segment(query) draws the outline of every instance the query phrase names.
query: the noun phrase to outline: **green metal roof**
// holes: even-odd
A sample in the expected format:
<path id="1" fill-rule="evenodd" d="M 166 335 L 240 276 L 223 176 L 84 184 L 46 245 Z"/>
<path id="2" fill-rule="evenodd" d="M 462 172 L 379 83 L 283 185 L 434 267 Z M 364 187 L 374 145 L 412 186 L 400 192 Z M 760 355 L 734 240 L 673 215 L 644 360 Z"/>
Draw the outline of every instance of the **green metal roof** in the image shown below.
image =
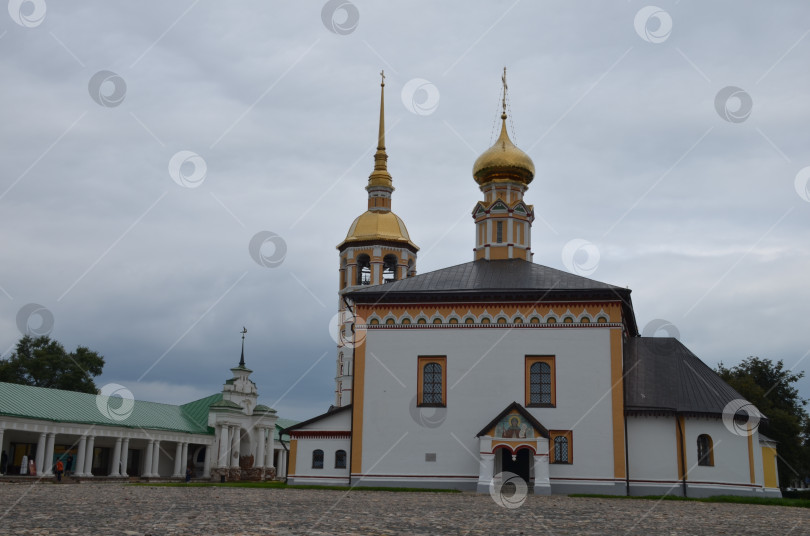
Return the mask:
<path id="1" fill-rule="evenodd" d="M 298 423 L 299 421 L 292 420 L 288 419 L 278 418 L 276 422 L 274 433 L 274 437 L 277 442 L 279 439 L 279 435 L 280 431 L 294 425 Z M 286 442 L 289 442 L 290 438 L 288 434 L 282 434 L 281 439 Z"/>
<path id="2" fill-rule="evenodd" d="M 201 426 L 207 426 L 208 421 L 209 407 L 213 404 L 217 403 L 222 400 L 222 393 L 218 393 L 195 401 L 193 401 L 180 406 L 185 414 L 194 422 L 199 424 Z"/>
<path id="3" fill-rule="evenodd" d="M 201 434 L 213 434 L 213 430 L 207 426 L 208 405 L 222 398 L 221 393 L 180 406 L 134 400 L 131 409 L 123 406 L 122 399 L 69 391 L 0 382 L 0 415 L 51 421 L 161 430 Z"/>
<path id="4" fill-rule="evenodd" d="M 210 406 L 217 408 L 234 409 L 238 411 L 242 411 L 243 407 L 233 401 L 227 400 L 220 400 Z"/>

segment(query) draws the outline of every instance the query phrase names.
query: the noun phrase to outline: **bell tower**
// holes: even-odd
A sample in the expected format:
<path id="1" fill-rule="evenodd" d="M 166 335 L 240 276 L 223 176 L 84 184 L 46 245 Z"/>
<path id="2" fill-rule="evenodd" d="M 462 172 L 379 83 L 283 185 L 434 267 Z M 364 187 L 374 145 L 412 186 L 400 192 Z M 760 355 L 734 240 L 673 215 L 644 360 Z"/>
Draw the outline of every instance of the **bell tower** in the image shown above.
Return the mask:
<path id="1" fill-rule="evenodd" d="M 534 219 L 533 206 L 524 203 L 523 196 L 534 177 L 534 164 L 528 155 L 513 144 L 508 135 L 506 125 L 506 105 L 507 99 L 506 68 L 504 68 L 501 125 L 500 134 L 494 145 L 481 154 L 474 163 L 473 176 L 484 196 L 484 200 L 477 203 L 472 212 L 476 230 L 474 260 L 520 259 L 532 262 L 533 254 L 531 250 L 531 225 Z"/>
<path id="2" fill-rule="evenodd" d="M 381 98 L 377 149 L 374 158 L 374 167 L 367 184 L 368 202 L 367 211 L 354 220 L 345 238 L 337 247 L 339 254 L 339 314 L 335 406 L 344 406 L 352 402 L 353 348 L 355 343 L 352 334 L 354 327 L 354 317 L 343 298 L 346 293 L 364 286 L 386 284 L 415 275 L 418 247 L 411 241 L 405 224 L 391 209 L 391 199 L 394 189 L 391 175 L 387 168 L 388 157 L 385 146 L 384 101 L 385 75 L 381 72 Z"/>

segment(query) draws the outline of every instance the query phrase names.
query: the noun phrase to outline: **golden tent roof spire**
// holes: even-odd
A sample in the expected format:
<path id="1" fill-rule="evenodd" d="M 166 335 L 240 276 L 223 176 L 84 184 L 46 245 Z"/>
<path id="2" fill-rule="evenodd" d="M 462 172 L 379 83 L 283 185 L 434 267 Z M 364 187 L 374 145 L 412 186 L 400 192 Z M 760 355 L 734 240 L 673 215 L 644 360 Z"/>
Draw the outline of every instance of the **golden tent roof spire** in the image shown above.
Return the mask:
<path id="1" fill-rule="evenodd" d="M 385 148 L 384 104 L 384 96 L 385 78 L 384 71 L 381 71 L 381 91 L 380 114 L 378 140 L 377 150 L 374 156 L 374 169 L 369 178 L 367 189 L 375 187 L 380 187 L 389 188 L 393 192 L 392 178 L 387 169 L 387 154 Z"/>
<path id="2" fill-rule="evenodd" d="M 391 196 L 394 189 L 391 176 L 387 169 L 387 154 L 385 148 L 384 103 L 385 74 L 381 71 L 381 93 L 379 126 L 377 150 L 374 156 L 374 169 L 369 178 L 366 188 L 368 195 L 368 210 L 360 216 L 353 222 L 345 239 L 337 247 L 342 251 L 349 245 L 364 247 L 370 244 L 398 244 L 410 250 L 414 255 L 418 248 L 410 239 L 409 235 L 404 223 L 396 214 L 391 211 Z"/>

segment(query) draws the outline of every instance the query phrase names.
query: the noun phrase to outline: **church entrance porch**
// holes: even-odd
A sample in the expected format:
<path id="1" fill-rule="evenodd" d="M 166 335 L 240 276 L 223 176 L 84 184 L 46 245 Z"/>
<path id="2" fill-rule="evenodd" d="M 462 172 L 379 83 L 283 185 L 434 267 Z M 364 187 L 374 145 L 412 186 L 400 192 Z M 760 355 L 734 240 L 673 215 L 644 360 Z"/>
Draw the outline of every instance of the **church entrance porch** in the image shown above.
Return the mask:
<path id="1" fill-rule="evenodd" d="M 480 465 L 477 489 L 478 493 L 489 493 L 493 483 L 500 481 L 499 475 L 505 472 L 518 475 L 535 494 L 547 495 L 551 493 L 549 474 L 549 434 L 547 429 L 532 416 L 518 402 L 513 402 L 499 414 L 478 433 Z"/>

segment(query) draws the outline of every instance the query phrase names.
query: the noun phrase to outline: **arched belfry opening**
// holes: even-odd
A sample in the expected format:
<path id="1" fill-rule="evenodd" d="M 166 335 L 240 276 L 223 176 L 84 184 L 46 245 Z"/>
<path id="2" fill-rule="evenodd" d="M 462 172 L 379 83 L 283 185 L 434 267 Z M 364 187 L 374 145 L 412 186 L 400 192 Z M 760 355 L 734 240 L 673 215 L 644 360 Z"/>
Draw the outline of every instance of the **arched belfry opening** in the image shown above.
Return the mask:
<path id="1" fill-rule="evenodd" d="M 386 254 L 383 259 L 383 283 L 389 283 L 397 280 L 397 257 L 392 254 Z"/>
<path id="2" fill-rule="evenodd" d="M 356 285 L 367 285 L 371 284 L 371 261 L 369 255 L 365 254 L 360 254 L 357 259 L 357 278 Z"/>

